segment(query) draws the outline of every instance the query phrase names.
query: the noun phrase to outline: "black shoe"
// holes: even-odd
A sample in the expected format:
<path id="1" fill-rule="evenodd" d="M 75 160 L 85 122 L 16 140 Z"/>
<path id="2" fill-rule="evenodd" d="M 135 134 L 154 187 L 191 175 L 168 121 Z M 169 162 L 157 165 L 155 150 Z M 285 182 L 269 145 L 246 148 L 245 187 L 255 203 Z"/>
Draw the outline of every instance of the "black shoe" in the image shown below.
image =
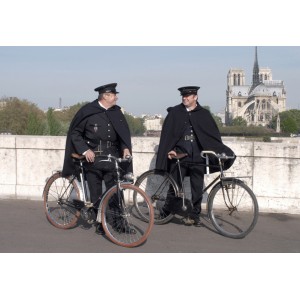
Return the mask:
<path id="1" fill-rule="evenodd" d="M 203 225 L 203 224 L 200 219 L 200 216 L 194 216 L 193 218 L 194 224 L 193 225 L 197 227 L 202 227 Z"/>
<path id="2" fill-rule="evenodd" d="M 97 223 L 96 226 L 96 228 L 95 233 L 99 235 L 105 235 L 105 232 L 101 223 Z"/>

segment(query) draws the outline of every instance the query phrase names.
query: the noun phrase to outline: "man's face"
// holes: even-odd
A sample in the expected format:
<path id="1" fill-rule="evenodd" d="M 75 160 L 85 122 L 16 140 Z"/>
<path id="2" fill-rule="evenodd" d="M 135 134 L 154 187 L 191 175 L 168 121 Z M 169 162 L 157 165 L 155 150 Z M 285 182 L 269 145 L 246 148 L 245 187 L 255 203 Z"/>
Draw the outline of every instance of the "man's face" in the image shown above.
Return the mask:
<path id="1" fill-rule="evenodd" d="M 111 93 L 105 93 L 103 98 L 105 106 L 105 107 L 109 108 L 115 105 L 116 105 L 116 103 L 118 99 L 117 94 Z"/>
<path id="2" fill-rule="evenodd" d="M 197 95 L 185 95 L 183 96 L 182 97 L 182 103 L 183 103 L 185 107 L 189 108 L 193 108 L 197 105 L 196 104 L 198 97 Z"/>

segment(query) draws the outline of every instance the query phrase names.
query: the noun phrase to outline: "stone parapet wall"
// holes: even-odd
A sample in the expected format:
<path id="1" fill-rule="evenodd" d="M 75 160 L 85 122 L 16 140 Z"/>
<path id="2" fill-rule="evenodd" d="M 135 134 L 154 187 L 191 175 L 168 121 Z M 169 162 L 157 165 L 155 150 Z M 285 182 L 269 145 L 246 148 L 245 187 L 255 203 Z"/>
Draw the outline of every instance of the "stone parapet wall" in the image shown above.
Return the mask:
<path id="1" fill-rule="evenodd" d="M 285 139 L 268 143 L 248 141 L 238 138 L 229 138 L 224 137 L 223 142 L 233 149 L 237 156 L 236 162 L 228 171 L 229 175 L 240 176 L 248 176 L 243 180 L 252 188 L 258 199 L 260 211 L 271 212 L 291 213 L 300 214 L 300 146 L 299 139 Z M 65 137 L 0 135 L 0 160 L 1 164 L 0 181 L 0 199 L 23 199 L 42 200 L 42 194 L 45 181 L 55 170 L 61 170 L 64 157 Z M 159 138 L 155 137 L 133 137 L 133 148 L 134 175 L 138 176 L 142 173 L 154 167 Z M 216 175 L 212 174 L 206 177 L 205 182 L 207 183 Z"/>

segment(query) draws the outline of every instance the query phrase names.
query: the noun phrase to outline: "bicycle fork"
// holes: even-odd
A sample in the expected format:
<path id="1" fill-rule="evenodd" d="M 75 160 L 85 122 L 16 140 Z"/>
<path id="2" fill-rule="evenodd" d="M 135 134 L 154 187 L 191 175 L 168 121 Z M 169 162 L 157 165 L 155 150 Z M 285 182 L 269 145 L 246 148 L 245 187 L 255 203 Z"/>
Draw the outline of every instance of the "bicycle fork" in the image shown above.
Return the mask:
<path id="1" fill-rule="evenodd" d="M 223 197 L 225 204 L 229 211 L 229 215 L 230 215 L 235 211 L 237 211 L 237 207 L 232 203 L 233 197 L 233 195 L 230 195 L 230 189 L 232 192 L 234 188 L 233 181 L 230 185 L 231 185 L 231 188 L 229 188 L 229 185 L 228 183 L 224 185 L 222 182 L 222 189 Z"/>

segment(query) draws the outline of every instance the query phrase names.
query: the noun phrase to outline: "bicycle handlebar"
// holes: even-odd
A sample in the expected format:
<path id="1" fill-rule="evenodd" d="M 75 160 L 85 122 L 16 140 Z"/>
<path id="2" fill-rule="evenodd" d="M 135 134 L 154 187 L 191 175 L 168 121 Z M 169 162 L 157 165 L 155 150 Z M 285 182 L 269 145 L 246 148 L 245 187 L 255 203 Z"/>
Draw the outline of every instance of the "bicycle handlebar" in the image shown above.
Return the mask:
<path id="1" fill-rule="evenodd" d="M 133 157 L 129 155 L 124 158 L 118 158 L 109 154 L 110 155 L 96 155 L 97 158 L 104 158 L 103 162 L 104 161 L 109 161 L 113 160 L 119 163 L 126 162 L 131 162 Z M 72 157 L 76 159 L 83 160 L 85 159 L 85 156 L 83 155 L 73 153 L 72 156 Z M 97 154 L 97 151 L 94 152 Z"/>
<path id="2" fill-rule="evenodd" d="M 224 153 L 219 154 L 214 152 L 215 151 L 209 151 L 205 150 L 207 151 L 201 151 L 200 155 L 202 156 L 200 157 L 206 158 L 209 154 L 213 155 L 219 159 L 224 160 L 230 159 L 234 159 L 236 157 L 234 156 L 229 156 Z"/>
<path id="3" fill-rule="evenodd" d="M 113 156 L 110 154 L 106 155 L 97 155 L 97 158 L 104 158 L 106 159 L 102 161 L 109 161 L 113 160 L 119 163 L 125 162 L 129 162 L 129 163 L 131 162 L 133 157 L 129 155 L 128 155 L 124 158 L 120 158 Z M 97 151 L 94 152 L 97 153 Z"/>
<path id="4" fill-rule="evenodd" d="M 219 154 L 213 151 L 207 150 L 203 151 L 202 150 L 200 154 L 202 158 L 206 158 L 209 154 L 213 155 L 219 159 L 224 160 L 230 159 L 234 159 L 236 157 L 234 156 L 229 156 L 224 153 Z M 180 153 L 176 155 L 169 155 L 173 158 L 171 159 L 177 159 L 179 160 L 189 155 L 186 153 Z"/>

